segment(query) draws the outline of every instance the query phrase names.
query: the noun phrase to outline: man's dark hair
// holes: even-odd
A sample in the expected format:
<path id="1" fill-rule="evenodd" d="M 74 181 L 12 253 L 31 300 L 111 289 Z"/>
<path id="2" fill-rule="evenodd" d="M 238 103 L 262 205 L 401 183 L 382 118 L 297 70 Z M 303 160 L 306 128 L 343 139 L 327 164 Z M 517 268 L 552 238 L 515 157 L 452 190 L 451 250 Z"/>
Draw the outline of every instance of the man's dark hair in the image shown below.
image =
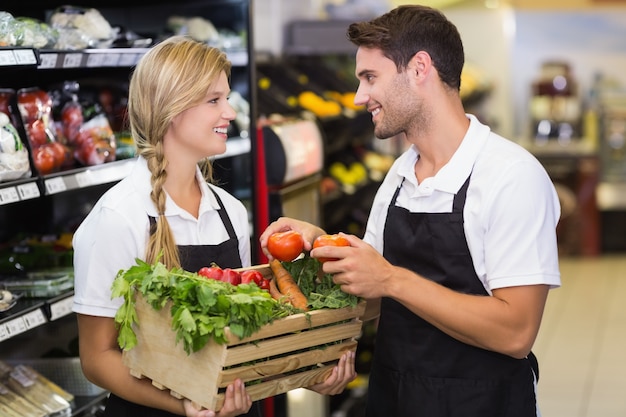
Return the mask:
<path id="1" fill-rule="evenodd" d="M 357 46 L 380 49 L 384 55 L 394 62 L 399 71 L 406 68 L 411 58 L 419 51 L 426 51 L 430 56 L 442 82 L 457 90 L 460 90 L 460 77 L 464 62 L 464 51 L 460 35 L 455 25 L 448 20 L 440 11 L 429 7 L 417 5 L 406 5 L 398 7 L 379 17 L 367 22 L 352 23 L 349 27 L 347 33 L 348 39 Z"/>

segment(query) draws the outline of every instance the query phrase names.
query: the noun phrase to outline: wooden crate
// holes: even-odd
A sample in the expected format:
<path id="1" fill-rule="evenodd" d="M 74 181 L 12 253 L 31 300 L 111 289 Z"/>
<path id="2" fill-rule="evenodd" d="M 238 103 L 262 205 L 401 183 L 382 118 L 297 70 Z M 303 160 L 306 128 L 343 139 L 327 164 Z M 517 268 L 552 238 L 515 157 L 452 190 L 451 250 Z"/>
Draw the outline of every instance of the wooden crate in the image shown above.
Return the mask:
<path id="1" fill-rule="evenodd" d="M 238 378 L 247 383 L 247 391 L 253 400 L 258 400 L 324 381 L 337 363 L 342 354 L 347 351 L 355 351 L 362 324 L 360 318 L 364 314 L 366 302 L 362 301 L 357 307 L 318 310 L 289 316 L 264 326 L 250 337 L 243 339 L 233 335 L 226 329 L 228 344 L 220 345 L 211 340 L 202 350 L 188 355 L 183 349 L 182 342 L 175 344 L 175 333 L 171 328 L 171 318 L 169 305 L 157 312 L 139 296 L 136 305 L 139 325 L 135 329 L 138 341 L 137 346 L 123 353 L 123 361 L 134 377 L 151 379 L 153 385 L 161 389 L 168 389 L 173 396 L 188 399 L 211 410 L 219 410 L 223 404 L 225 387 Z M 267 266 L 254 267 L 265 275 L 271 274 Z"/>

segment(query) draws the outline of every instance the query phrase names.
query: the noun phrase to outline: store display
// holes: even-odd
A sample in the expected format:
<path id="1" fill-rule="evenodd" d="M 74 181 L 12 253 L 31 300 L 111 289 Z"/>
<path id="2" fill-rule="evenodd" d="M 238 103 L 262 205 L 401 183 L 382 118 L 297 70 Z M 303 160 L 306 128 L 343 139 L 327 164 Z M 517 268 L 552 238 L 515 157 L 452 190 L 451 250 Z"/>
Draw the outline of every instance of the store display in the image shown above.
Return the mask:
<path id="1" fill-rule="evenodd" d="M 568 63 L 555 61 L 556 62 L 546 62 L 542 65 L 539 77 L 532 85 L 532 96 L 530 102 L 530 111 L 532 122 L 533 136 L 537 142 L 543 143 L 549 140 L 555 140 L 565 144 L 572 140 L 582 138 L 581 125 L 582 107 L 580 101 L 577 82 Z"/>
<path id="2" fill-rule="evenodd" d="M 58 33 L 48 24 L 37 19 L 28 17 L 15 17 L 10 13 L 4 11 L 0 11 L 0 46 L 11 46 L 41 48 L 54 47 L 58 38 Z"/>
<path id="3" fill-rule="evenodd" d="M 58 39 L 54 46 L 55 49 L 63 49 L 76 50 L 90 48 L 105 48 L 110 47 L 116 35 L 116 31 L 112 28 L 110 24 L 102 15 L 98 9 L 65 5 L 54 10 L 50 16 L 49 21 L 50 26 L 56 30 L 58 34 Z"/>
<path id="4" fill-rule="evenodd" d="M 233 66 L 231 73 L 232 104 L 239 114 L 229 131 L 229 144 L 243 138 L 249 141 L 233 153 L 215 158 L 214 175 L 230 191 L 240 195 L 253 214 L 254 205 L 248 172 L 251 168 L 250 143 L 254 137 L 255 103 L 249 102 L 251 53 L 247 50 L 249 21 L 248 0 L 217 2 L 208 1 L 152 2 L 148 14 L 144 5 L 133 2 L 100 5 L 91 1 L 75 6 L 26 2 L 8 5 L 16 14 L 0 13 L 0 43 L 4 59 L 0 69 L 3 76 L 0 86 L 0 113 L 8 116 L 24 149 L 29 170 L 24 177 L 8 179 L 0 184 L 0 218 L 4 220 L 0 232 L 0 288 L 12 295 L 0 317 L 1 359 L 12 359 L 14 353 L 44 356 L 76 329 L 71 317 L 73 278 L 71 272 L 71 253 L 57 232 L 72 231 L 103 192 L 126 175 L 133 162 L 119 160 L 136 156 L 136 148 L 127 130 L 126 110 L 128 75 L 132 68 L 154 42 L 170 34 L 166 27 L 168 16 L 182 16 L 186 19 L 210 17 L 220 36 L 215 45 L 226 49 Z M 84 389 L 72 388 L 72 394 L 84 396 L 66 410 L 55 413 L 55 417 L 67 416 L 85 417 L 104 403 L 106 391 L 91 384 Z M 51 358 L 24 360 L 29 366 L 47 369 L 53 364 L 57 371 L 50 373 L 55 383 L 64 382 L 67 372 L 83 376 L 78 358 L 56 358 L 55 364 Z M 49 332 L 65 320 L 71 323 L 60 335 L 52 335 L 43 347 L 28 341 L 28 334 Z M 45 151 L 53 142 L 65 146 L 65 159 L 60 167 L 52 152 Z M 27 236 L 59 236 L 47 245 L 24 245 Z M 59 35 L 55 44 L 44 43 L 41 34 L 33 30 L 51 29 Z M 0 164 L 9 144 L 15 144 L 0 128 Z M 5 392 L 0 386 L 0 416 L 13 411 L 3 402 Z M 31 43 L 15 28 L 25 28 L 29 22 Z M 65 267 L 68 258 L 69 270 L 53 267 L 62 261 Z M 22 417 L 34 415 L 22 409 L 16 413 Z M 12 16 L 32 15 L 31 19 L 19 20 Z M 237 172 L 236 179 L 229 179 L 231 169 Z M 92 145 L 81 151 L 76 150 L 86 143 Z M 41 417 L 53 414 L 43 411 Z M 39 253 L 45 248 L 48 254 Z"/>

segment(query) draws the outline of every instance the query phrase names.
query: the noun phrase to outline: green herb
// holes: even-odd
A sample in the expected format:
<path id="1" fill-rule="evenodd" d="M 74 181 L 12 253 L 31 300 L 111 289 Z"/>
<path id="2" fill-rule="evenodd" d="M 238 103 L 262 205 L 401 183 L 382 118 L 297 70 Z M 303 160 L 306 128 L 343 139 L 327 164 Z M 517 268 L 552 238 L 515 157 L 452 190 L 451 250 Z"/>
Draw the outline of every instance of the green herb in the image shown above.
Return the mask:
<path id="1" fill-rule="evenodd" d="M 137 340 L 133 327 L 138 322 L 135 307 L 135 297 L 138 292 L 154 309 L 159 310 L 171 301 L 172 328 L 176 333 L 176 343 L 182 341 L 186 353 L 196 352 L 206 345 L 211 339 L 220 344 L 226 343 L 225 327 L 229 326 L 231 333 L 241 338 L 247 337 L 259 330 L 262 326 L 291 313 L 290 309 L 272 299 L 270 295 L 253 284 L 243 284 L 236 286 L 220 281 L 207 279 L 198 275 L 179 268 L 168 269 L 158 261 L 154 266 L 138 259 L 135 265 L 118 273 L 112 285 L 112 298 L 123 297 L 124 301 L 114 318 L 119 330 L 118 343 L 122 349 L 129 350 L 136 346 Z"/>
<path id="2" fill-rule="evenodd" d="M 357 305 L 359 301 L 358 297 L 342 291 L 340 286 L 334 283 L 332 278 L 332 274 L 324 274 L 321 270 L 321 263 L 316 259 L 309 256 L 306 256 L 291 262 L 284 262 L 283 265 L 290 273 L 303 293 L 308 299 L 309 305 L 312 310 L 327 308 L 340 308 Z"/>

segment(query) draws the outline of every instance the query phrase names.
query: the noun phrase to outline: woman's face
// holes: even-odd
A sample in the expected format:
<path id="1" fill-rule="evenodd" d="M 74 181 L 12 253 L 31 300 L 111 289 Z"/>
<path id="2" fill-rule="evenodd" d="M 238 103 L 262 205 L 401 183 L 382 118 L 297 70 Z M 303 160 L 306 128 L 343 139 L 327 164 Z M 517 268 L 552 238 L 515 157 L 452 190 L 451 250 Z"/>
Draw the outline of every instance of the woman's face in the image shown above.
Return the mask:
<path id="1" fill-rule="evenodd" d="M 166 148 L 174 150 L 178 154 L 186 152 L 198 161 L 205 158 L 221 154 L 226 151 L 227 129 L 231 121 L 235 119 L 236 113 L 229 103 L 228 98 L 230 88 L 226 74 L 222 72 L 207 94 L 202 102 L 182 112 L 174 118 L 165 138 Z"/>

